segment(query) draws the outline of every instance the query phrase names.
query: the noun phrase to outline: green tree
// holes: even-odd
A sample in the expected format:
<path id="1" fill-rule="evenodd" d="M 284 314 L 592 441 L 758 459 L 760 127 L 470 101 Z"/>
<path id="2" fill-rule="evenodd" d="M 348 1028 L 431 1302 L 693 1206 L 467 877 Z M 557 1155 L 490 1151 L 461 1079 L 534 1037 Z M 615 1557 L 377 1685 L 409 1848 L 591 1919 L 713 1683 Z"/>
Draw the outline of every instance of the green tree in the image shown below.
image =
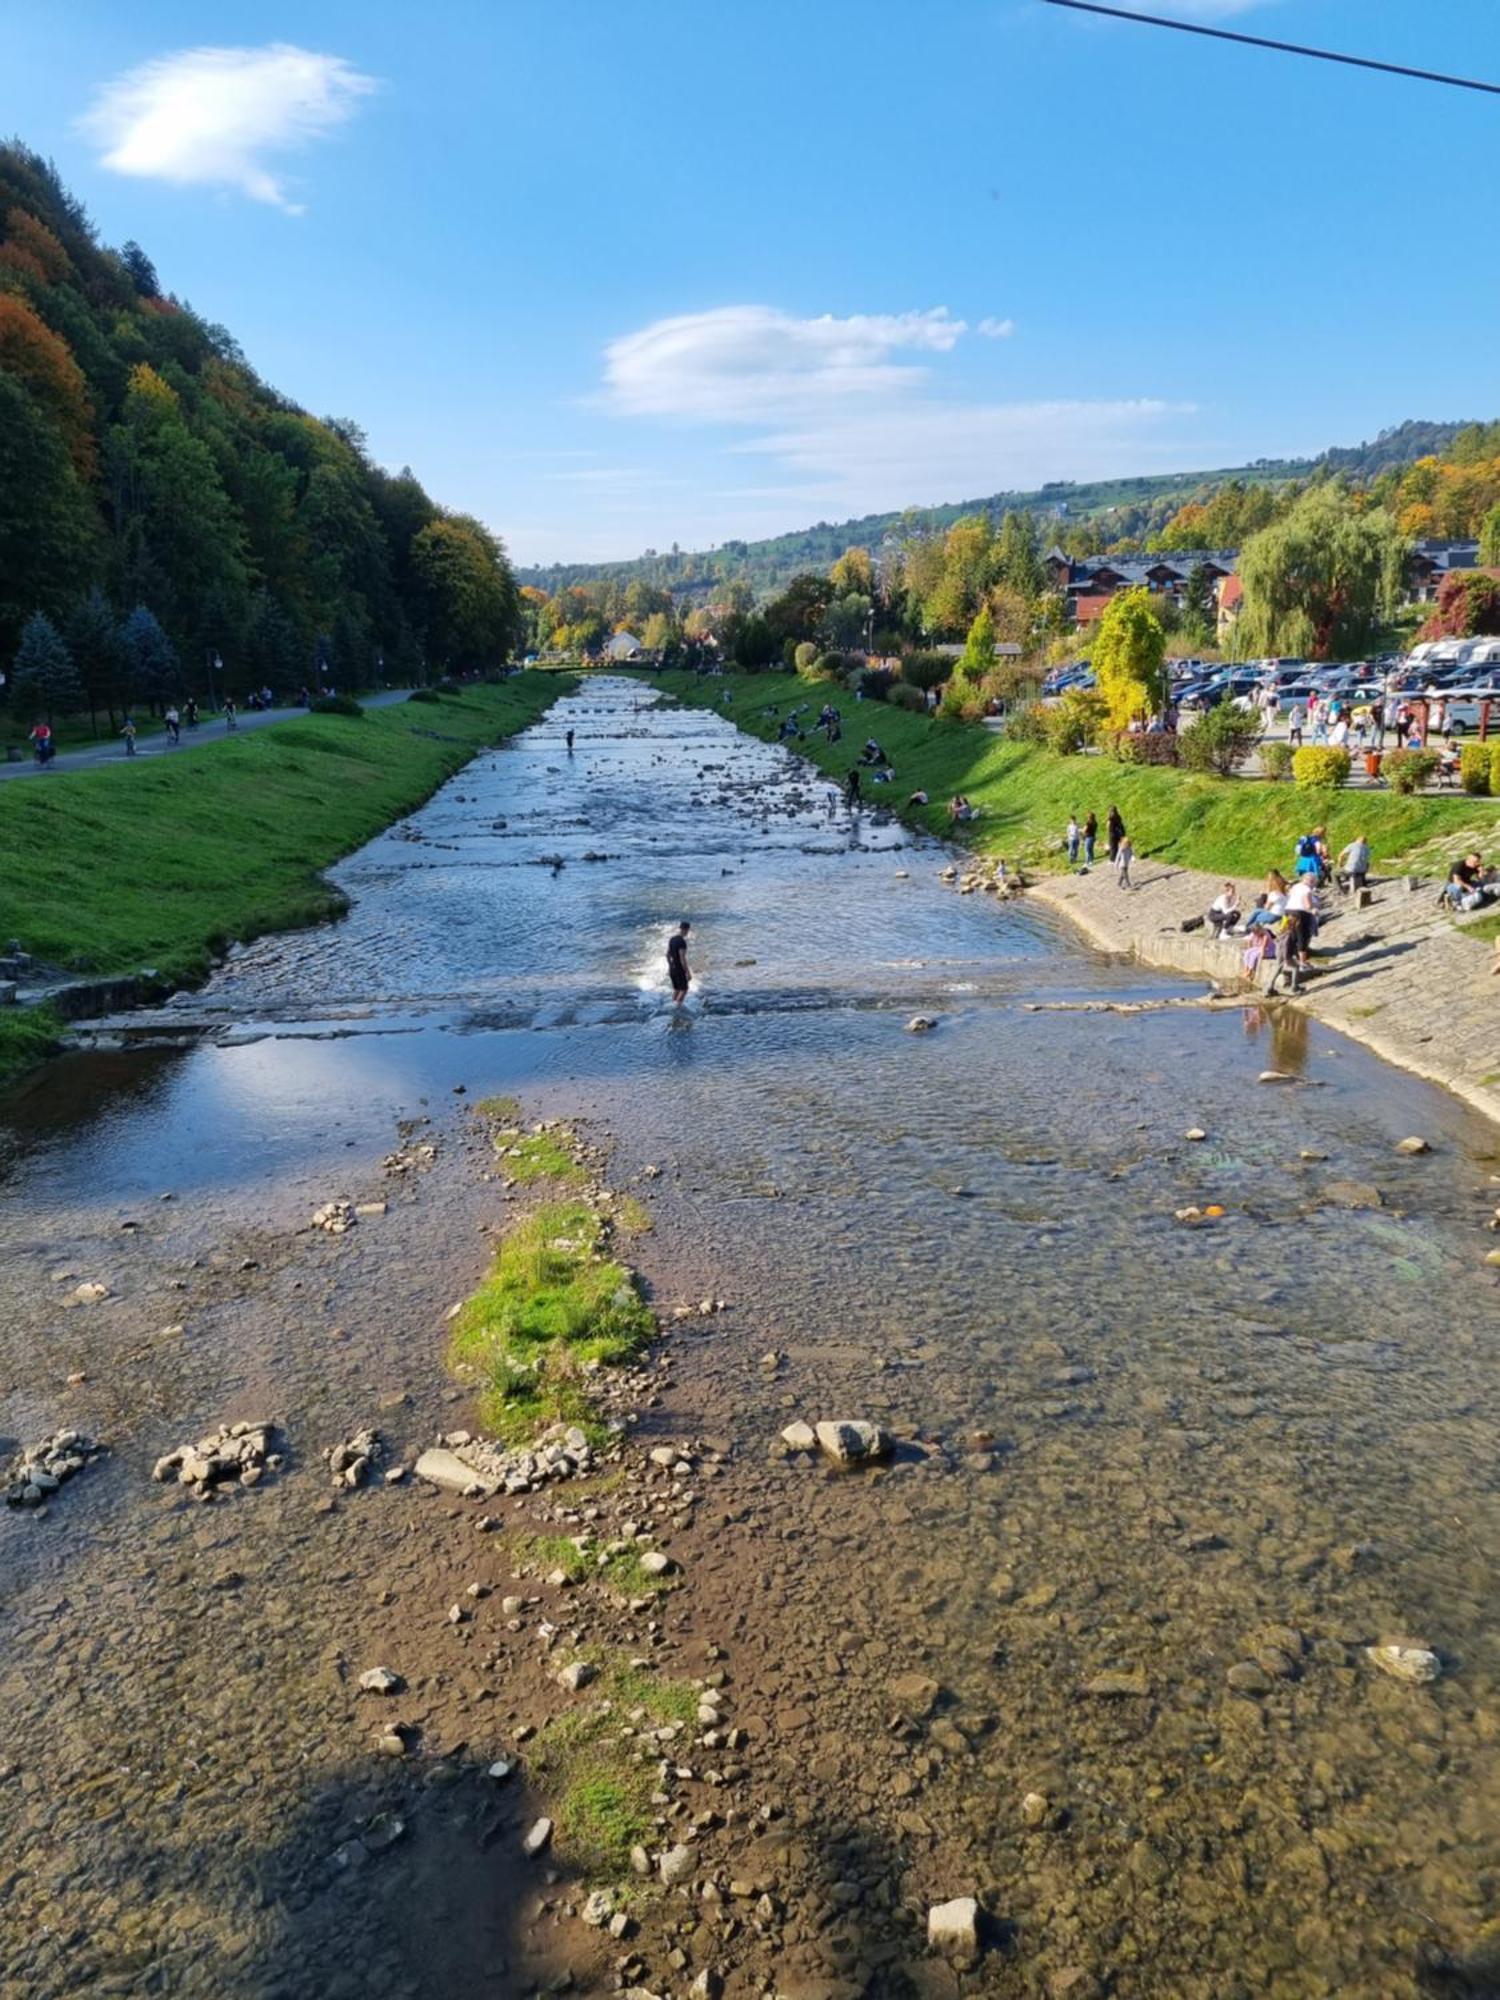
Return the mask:
<path id="1" fill-rule="evenodd" d="M 737 665 L 752 671 L 762 668 L 778 657 L 780 649 L 765 619 L 752 612 L 740 621 L 733 637 L 732 655 Z"/>
<path id="2" fill-rule="evenodd" d="M 29 713 L 44 716 L 50 724 L 56 716 L 82 708 L 85 694 L 66 646 L 58 630 L 43 613 L 36 612 L 25 623 L 11 672 L 11 705 L 19 718 Z"/>
<path id="3" fill-rule="evenodd" d="M 519 601 L 512 572 L 501 543 L 479 522 L 468 516 L 446 516 L 431 523 L 414 538 L 411 564 L 423 598 L 429 658 L 443 670 L 475 670 L 498 664 L 507 657 L 520 630 Z M 592 614 L 589 631 L 579 642 L 585 649 L 603 639 L 603 619 Z"/>
<path id="4" fill-rule="evenodd" d="M 982 605 L 969 627 L 964 651 L 957 664 L 956 672 L 960 678 L 971 683 L 979 683 L 995 666 L 995 644 L 994 623 L 988 605 Z"/>
<path id="5" fill-rule="evenodd" d="M 833 564 L 829 572 L 829 581 L 834 597 L 846 597 L 852 593 L 872 598 L 874 591 L 874 574 L 869 550 L 863 547 L 851 546 Z"/>
<path id="6" fill-rule="evenodd" d="M 1397 604 L 1408 544 L 1385 509 L 1363 507 L 1338 486 L 1327 484 L 1307 490 L 1282 519 L 1251 537 L 1242 551 L 1239 571 L 1245 598 L 1235 634 L 1235 649 L 1243 656 L 1266 654 L 1303 655 L 1320 660 L 1357 654 L 1368 646 Z"/>
<path id="7" fill-rule="evenodd" d="M 872 601 L 868 595 L 851 592 L 832 601 L 824 615 L 822 634 L 826 645 L 833 650 L 845 650 L 865 646 L 869 631 Z"/>
<path id="8" fill-rule="evenodd" d="M 1042 564 L 1035 523 L 1029 514 L 1013 510 L 1004 515 L 992 554 L 992 568 L 995 581 L 1030 603 L 1040 596 L 1046 585 L 1046 573 Z"/>
<path id="9" fill-rule="evenodd" d="M 160 703 L 171 695 L 178 679 L 178 659 L 170 639 L 152 611 L 143 605 L 137 605 L 125 621 L 120 640 L 128 698 L 132 702 Z"/>
<path id="10" fill-rule="evenodd" d="M 112 724 L 123 675 L 123 658 L 119 620 L 103 592 L 96 586 L 71 607 L 64 625 L 64 638 L 82 682 L 92 721 L 97 725 L 98 710 L 105 709 Z"/>
<path id="11" fill-rule="evenodd" d="M 1115 595 L 1101 618 L 1091 655 L 1098 690 L 1106 705 L 1110 724 L 1118 730 L 1167 708 L 1170 687 L 1164 667 L 1165 633 L 1153 610 L 1149 591 L 1139 587 Z"/>
<path id="12" fill-rule="evenodd" d="M 88 497 L 71 461 L 63 437 L 19 379 L 0 369 L 0 656 L 11 655 L 29 613 L 38 607 L 59 613 L 94 567 L 99 539 Z"/>
<path id="13" fill-rule="evenodd" d="M 1479 560 L 1486 567 L 1500 567 L 1500 503 L 1486 512 L 1481 526 Z"/>

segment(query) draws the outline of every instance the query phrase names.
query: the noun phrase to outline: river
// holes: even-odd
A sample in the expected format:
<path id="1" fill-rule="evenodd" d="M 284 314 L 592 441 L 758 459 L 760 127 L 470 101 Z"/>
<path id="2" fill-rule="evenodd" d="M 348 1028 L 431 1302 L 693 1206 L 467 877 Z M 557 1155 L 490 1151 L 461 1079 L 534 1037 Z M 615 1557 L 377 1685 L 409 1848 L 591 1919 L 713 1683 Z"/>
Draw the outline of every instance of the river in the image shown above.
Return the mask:
<path id="1" fill-rule="evenodd" d="M 420 1993 L 439 1975 L 497 1995 L 530 1991 L 576 1959 L 586 1991 L 606 1970 L 469 1825 L 466 1761 L 496 1755 L 528 1715 L 524 1676 L 479 1688 L 481 1636 L 446 1654 L 442 1612 L 476 1562 L 464 1510 L 393 1489 L 335 1505 L 317 1454 L 375 1413 L 407 1454 L 466 1413 L 441 1371 L 444 1309 L 477 1281 L 502 1207 L 467 1107 L 497 1091 L 608 1139 L 614 1184 L 649 1193 L 656 1226 L 634 1254 L 662 1304 L 722 1294 L 731 1310 L 670 1334 L 647 1434 L 715 1440 L 711 1480 L 677 1541 L 688 1580 L 651 1643 L 723 1646 L 754 1749 L 754 1795 L 777 1801 L 777 1920 L 714 1932 L 736 1995 L 984 1991 L 1071 1996 L 1390 1995 L 1500 1991 L 1490 1924 L 1500 1849 L 1496 1284 L 1483 1263 L 1500 1149 L 1484 1121 L 1299 1016 L 1172 1005 L 1184 984 L 1094 955 L 1035 908 L 942 885 L 945 850 L 868 811 L 854 821 L 807 766 L 629 681 L 596 678 L 334 872 L 352 907 L 336 926 L 238 948 L 206 987 L 48 1067 L 0 1112 L 0 1445 L 76 1422 L 113 1446 L 46 1513 L 3 1517 L 1 1992 Z M 230 1416 L 284 1422 L 292 1464 L 263 1490 L 202 1510 L 148 1479 L 156 1454 Z M 406 1644 L 435 1762 L 378 1767 L 350 1673 Z M 838 1478 L 776 1448 L 792 1416 L 877 1418 L 903 1442 L 887 1472 Z M 956 1976 L 923 1955 L 925 1905 L 972 1892 L 997 1921 L 978 1970 Z M 353 1882 L 328 1872 L 348 1827 L 400 1809 L 409 1831 Z M 1363 1647 L 1398 1636 L 1439 1649 L 1442 1679 L 1409 1687 L 1375 1672 Z M 310 1210 L 332 1194 L 391 1201 L 344 1240 L 306 1236 Z M 691 919 L 696 993 L 679 1016 L 664 991 L 665 932 Z M 938 1683 L 928 1719 L 900 1722 L 888 1683 L 913 1672 Z M 685 1925 L 654 1990 L 682 1991 L 705 1946 Z M 424 1138 L 438 1147 L 432 1170 L 383 1180 L 382 1156 Z M 640 1949 L 672 1944 L 670 1914 L 644 1909 Z M 1257 1655 L 1273 1663 L 1258 1694 L 1225 1680 Z M 105 1282 L 109 1297 L 73 1305 L 74 1282 Z"/>

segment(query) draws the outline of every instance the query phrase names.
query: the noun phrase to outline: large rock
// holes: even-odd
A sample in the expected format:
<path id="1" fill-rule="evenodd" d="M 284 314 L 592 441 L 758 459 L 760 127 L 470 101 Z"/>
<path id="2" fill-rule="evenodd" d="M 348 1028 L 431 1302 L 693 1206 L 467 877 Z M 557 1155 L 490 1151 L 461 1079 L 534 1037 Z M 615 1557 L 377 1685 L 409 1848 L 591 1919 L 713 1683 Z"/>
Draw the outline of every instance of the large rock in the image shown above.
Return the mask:
<path id="1" fill-rule="evenodd" d="M 677 1844 L 663 1852 L 658 1859 L 658 1870 L 661 1881 L 669 1887 L 685 1881 L 691 1876 L 697 1865 L 695 1849 L 683 1844 Z"/>
<path id="2" fill-rule="evenodd" d="M 914 1720 L 922 1720 L 929 1716 L 937 1704 L 941 1692 L 940 1685 L 936 1680 L 917 1672 L 909 1672 L 898 1676 L 889 1683 L 889 1691 L 898 1708 L 906 1715 Z"/>
<path id="3" fill-rule="evenodd" d="M 978 1928 L 979 1908 L 976 1898 L 961 1897 L 930 1907 L 928 1915 L 927 1938 L 930 1947 L 961 1963 L 973 1963 L 979 1956 L 980 1944 Z"/>
<path id="4" fill-rule="evenodd" d="M 419 1455 L 414 1468 L 417 1476 L 442 1489 L 468 1497 L 488 1497 L 497 1490 L 494 1482 L 482 1478 L 450 1449 L 434 1446 L 425 1450 Z"/>
<path id="5" fill-rule="evenodd" d="M 864 1420 L 825 1421 L 816 1424 L 816 1440 L 826 1456 L 841 1466 L 852 1466 L 887 1457 L 892 1449 L 892 1440 L 879 1426 Z"/>
<path id="6" fill-rule="evenodd" d="M 810 1452 L 817 1447 L 817 1438 L 812 1426 L 798 1419 L 785 1427 L 781 1433 L 781 1439 L 792 1451 Z"/>

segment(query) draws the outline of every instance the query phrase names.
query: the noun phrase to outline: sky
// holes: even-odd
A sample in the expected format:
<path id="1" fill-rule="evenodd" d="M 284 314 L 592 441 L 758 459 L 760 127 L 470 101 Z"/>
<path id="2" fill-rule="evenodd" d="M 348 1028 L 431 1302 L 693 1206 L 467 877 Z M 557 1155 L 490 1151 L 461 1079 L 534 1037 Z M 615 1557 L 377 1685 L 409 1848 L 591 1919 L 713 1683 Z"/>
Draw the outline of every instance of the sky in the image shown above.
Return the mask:
<path id="1" fill-rule="evenodd" d="M 253 0 L 53 0 L 44 8 L 10 2 L 0 74 L 0 126 L 53 159 L 107 242 L 141 241 L 167 288 L 231 330 L 262 377 L 315 414 L 354 418 L 379 463 L 411 466 L 438 501 L 484 518 L 522 564 L 620 558 L 1063 480 L 1223 466 L 1357 442 L 1403 419 L 1500 415 L 1500 262 L 1484 250 L 1500 100 L 1076 14 L 1035 0 L 763 0 L 754 8 L 663 0 Z M 1500 81 L 1500 0 L 1123 0 L 1143 10 Z"/>

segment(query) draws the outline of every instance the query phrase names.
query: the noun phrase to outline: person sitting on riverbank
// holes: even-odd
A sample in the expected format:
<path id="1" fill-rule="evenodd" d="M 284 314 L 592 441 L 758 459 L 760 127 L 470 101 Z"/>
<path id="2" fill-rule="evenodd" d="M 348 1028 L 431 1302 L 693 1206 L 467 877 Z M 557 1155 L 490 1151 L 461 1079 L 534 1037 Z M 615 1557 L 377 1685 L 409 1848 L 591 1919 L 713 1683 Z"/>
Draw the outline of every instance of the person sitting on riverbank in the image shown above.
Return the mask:
<path id="1" fill-rule="evenodd" d="M 1277 869 L 1273 868 L 1268 871 L 1265 886 L 1265 901 L 1267 909 L 1273 919 L 1278 919 L 1284 914 L 1289 886 L 1285 877 Z"/>
<path id="2" fill-rule="evenodd" d="M 1367 882 L 1371 857 L 1369 843 L 1364 834 L 1358 833 L 1340 853 L 1335 870 L 1335 883 L 1348 894 L 1363 890 Z"/>
<path id="3" fill-rule="evenodd" d="M 1483 909 L 1500 897 L 1500 875 L 1494 868 L 1486 869 L 1478 851 L 1471 851 L 1450 868 L 1447 884 L 1440 894 L 1440 902 L 1458 913 L 1466 914 Z"/>
<path id="4" fill-rule="evenodd" d="M 950 823 L 954 824 L 967 823 L 978 818 L 978 809 L 974 807 L 964 794 L 955 794 L 949 802 L 948 809 Z"/>
<path id="5" fill-rule="evenodd" d="M 1213 901 L 1207 913 L 1207 921 L 1216 939 L 1231 931 L 1239 924 L 1241 915 L 1239 894 L 1233 882 L 1225 882 L 1220 893 Z"/>
<path id="6" fill-rule="evenodd" d="M 930 803 L 929 795 L 925 789 L 919 789 L 909 795 L 907 802 L 908 808 L 924 807 Z"/>
<path id="7" fill-rule="evenodd" d="M 878 767 L 886 762 L 885 755 L 878 742 L 872 738 L 866 740 L 859 759 L 861 765 Z"/>

